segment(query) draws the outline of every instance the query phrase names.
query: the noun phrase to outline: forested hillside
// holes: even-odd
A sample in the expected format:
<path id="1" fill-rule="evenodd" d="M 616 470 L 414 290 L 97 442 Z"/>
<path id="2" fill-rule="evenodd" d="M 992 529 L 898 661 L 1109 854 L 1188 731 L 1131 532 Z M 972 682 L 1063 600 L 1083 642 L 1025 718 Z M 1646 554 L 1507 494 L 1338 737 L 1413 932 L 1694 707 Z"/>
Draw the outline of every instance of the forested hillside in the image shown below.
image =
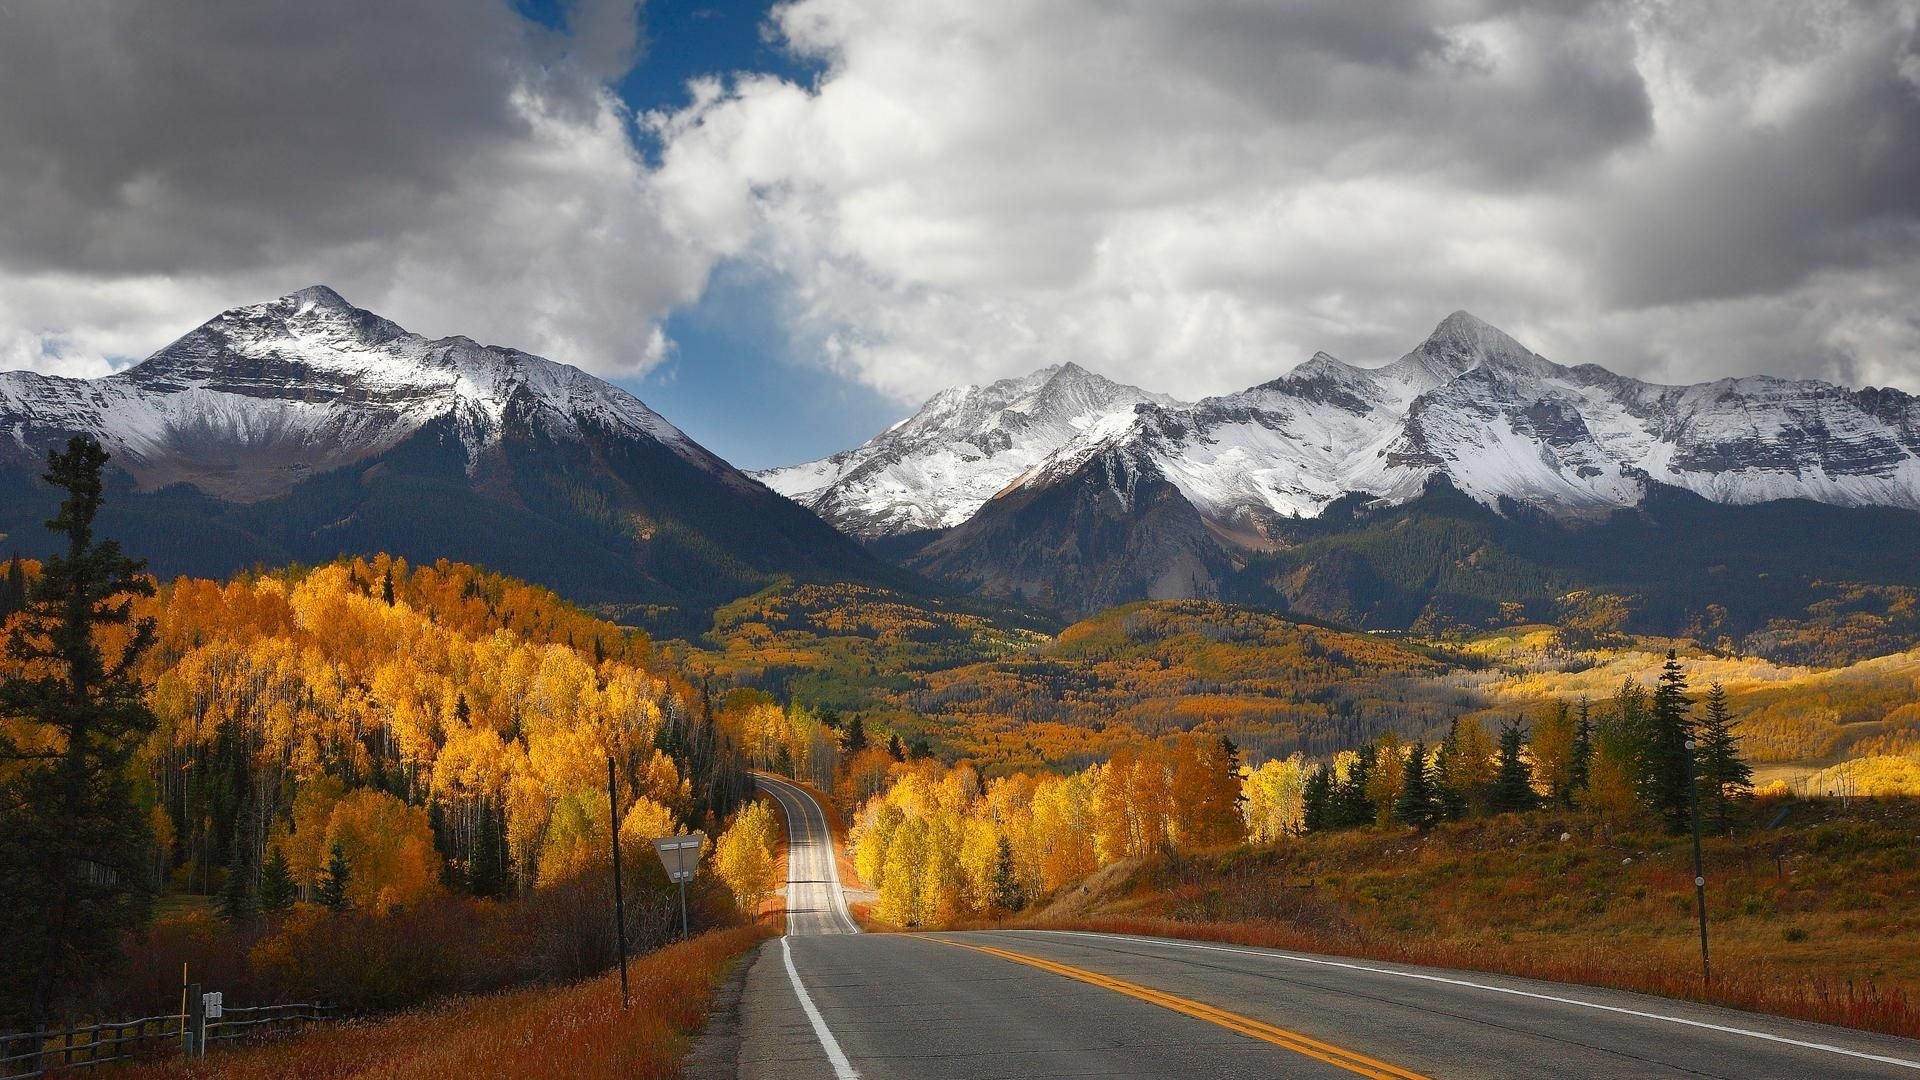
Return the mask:
<path id="1" fill-rule="evenodd" d="M 418 567 L 383 556 L 303 569 L 252 572 L 224 582 L 180 577 L 132 604 L 133 625 L 151 617 L 154 637 L 136 673 L 156 723 L 127 759 L 131 801 L 150 854 L 147 872 L 125 886 L 157 898 L 166 917 L 134 949 L 135 965 L 126 982 L 63 988 L 71 1008 L 145 1007 L 179 972 L 174 956 L 217 965 L 230 988 L 320 993 L 358 1005 L 400 1004 L 431 992 L 592 973 L 611 963 L 611 926 L 604 917 L 609 834 L 608 763 L 616 767 L 634 941 L 661 941 L 674 925 L 666 884 L 646 841 L 693 827 L 717 837 L 750 787 L 744 762 L 704 693 L 654 653 L 646 635 L 593 618 L 538 587 L 451 562 Z M 49 736 L 26 715 L 0 720 L 10 746 L 50 745 Z M 11 603 L 16 579 L 32 592 L 41 566 L 17 560 L 0 579 L 0 603 Z M 732 918 L 706 883 L 696 898 L 711 918 Z M 0 781 L 23 781 L 31 762 L 0 763 Z"/>

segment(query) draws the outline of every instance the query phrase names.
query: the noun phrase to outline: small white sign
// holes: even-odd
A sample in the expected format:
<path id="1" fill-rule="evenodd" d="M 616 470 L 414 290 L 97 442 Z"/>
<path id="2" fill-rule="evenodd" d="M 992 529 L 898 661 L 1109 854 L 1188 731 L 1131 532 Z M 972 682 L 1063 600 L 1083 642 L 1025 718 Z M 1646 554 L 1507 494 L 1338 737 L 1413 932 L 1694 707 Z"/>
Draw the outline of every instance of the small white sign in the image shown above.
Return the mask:
<path id="1" fill-rule="evenodd" d="M 223 1015 L 223 992 L 208 992 L 203 995 L 203 1001 L 205 1016 L 209 1019 L 220 1019 Z"/>
<path id="2" fill-rule="evenodd" d="M 655 839 L 653 843 L 670 880 L 675 883 L 687 883 L 694 879 L 705 838 L 703 833 L 695 832 L 690 834 Z"/>

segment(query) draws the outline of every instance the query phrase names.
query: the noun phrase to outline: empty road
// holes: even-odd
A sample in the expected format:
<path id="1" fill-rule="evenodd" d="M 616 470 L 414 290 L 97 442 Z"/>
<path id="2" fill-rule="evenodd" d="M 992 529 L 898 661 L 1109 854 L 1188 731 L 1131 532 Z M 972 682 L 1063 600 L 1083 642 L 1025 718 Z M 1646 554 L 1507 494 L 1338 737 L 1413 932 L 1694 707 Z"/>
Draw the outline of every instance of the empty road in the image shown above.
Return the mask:
<path id="1" fill-rule="evenodd" d="M 803 790 L 768 778 L 762 782 L 787 811 L 790 837 L 789 936 L 764 945 L 748 974 L 742 1005 L 738 1075 L 749 1080 L 830 1078 L 1173 1077 L 1577 1078 L 1668 1077 L 1783 1078 L 1920 1077 L 1920 1043 L 1621 992 L 1480 974 L 1226 945 L 1109 935 L 1035 931 L 860 935 L 844 908 L 823 813 Z"/>

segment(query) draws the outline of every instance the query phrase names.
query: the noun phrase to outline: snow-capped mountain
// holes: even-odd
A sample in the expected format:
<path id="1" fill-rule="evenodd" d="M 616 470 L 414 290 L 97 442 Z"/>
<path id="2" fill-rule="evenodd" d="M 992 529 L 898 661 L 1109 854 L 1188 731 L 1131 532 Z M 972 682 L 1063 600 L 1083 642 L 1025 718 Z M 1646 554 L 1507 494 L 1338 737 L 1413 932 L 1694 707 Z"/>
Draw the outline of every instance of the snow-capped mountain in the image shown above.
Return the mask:
<path id="1" fill-rule="evenodd" d="M 865 538 L 952 527 L 966 520 L 1009 483 L 1069 443 L 1127 429 L 1137 406 L 1181 407 L 1175 399 L 1119 384 L 1070 363 L 982 386 L 963 386 L 940 392 L 912 416 L 859 447 L 817 461 L 753 474 L 768 486 L 809 507 L 846 532 Z"/>
<path id="2" fill-rule="evenodd" d="M 1470 314 L 1456 311 L 1415 350 L 1383 368 L 1356 368 L 1321 352 L 1272 383 L 1190 405 L 1138 408 L 1127 423 L 1083 432 L 1017 479 L 1015 486 L 1048 486 L 1074 474 L 1100 454 L 1114 454 L 1161 474 L 1208 519 L 1237 533 L 1259 534 L 1273 518 L 1314 517 L 1335 500 L 1356 492 L 1394 503 L 1416 498 L 1437 475 L 1491 508 L 1507 500 L 1565 518 L 1588 517 L 1639 504 L 1652 483 L 1687 489 L 1711 501 L 1741 505 L 1796 497 L 1840 506 L 1891 506 L 1920 510 L 1920 400 L 1894 389 L 1853 391 L 1820 382 L 1756 377 L 1677 387 L 1648 384 L 1590 365 L 1569 368 L 1552 363 Z"/>
<path id="3" fill-rule="evenodd" d="M 31 552 L 44 541 L 51 491 L 37 482 L 48 449 L 79 433 L 99 439 L 126 490 L 108 501 L 112 532 L 161 571 L 222 574 L 248 564 L 323 560 L 344 552 L 385 550 L 415 558 L 478 561 L 583 599 L 691 612 L 762 586 L 773 576 L 874 580 L 901 577 L 824 523 L 711 454 L 629 393 L 570 366 L 460 337 L 427 340 L 318 286 L 221 314 L 129 369 L 98 380 L 59 379 L 26 372 L 0 372 L 0 543 Z"/>
<path id="4" fill-rule="evenodd" d="M 272 301 L 226 311 L 129 369 L 98 380 L 61 379 L 23 371 L 0 372 L 0 429 L 13 451 L 40 460 L 47 435 L 92 434 L 114 455 L 115 463 L 151 490 L 183 481 L 226 500 L 246 502 L 283 494 L 313 474 L 387 452 L 435 421 L 447 421 L 458 434 L 471 472 L 516 422 L 554 438 L 577 441 L 589 425 L 616 436 L 654 441 L 737 489 L 752 484 L 628 393 L 567 365 L 460 337 L 430 340 L 349 304 L 326 286 L 313 286 Z"/>
<path id="5" fill-rule="evenodd" d="M 1593 365 L 1561 367 L 1466 312 L 1455 312 L 1409 354 L 1385 366 L 1360 368 L 1321 352 L 1271 383 L 1190 404 L 1140 400 L 1085 420 L 1063 441 L 995 490 L 972 516 L 910 556 L 916 568 L 988 591 L 1017 593 L 1075 612 L 1142 596 L 1214 595 L 1226 566 L 1287 546 L 1296 527 L 1357 498 L 1377 508 L 1411 504 L 1440 482 L 1503 514 L 1524 507 L 1564 522 L 1596 522 L 1674 488 L 1727 507 L 1797 499 L 1839 507 L 1920 508 L 1920 399 L 1894 389 L 1851 390 L 1821 382 L 1755 377 L 1680 387 L 1644 383 Z M 942 489 L 901 483 L 868 500 L 873 487 L 835 486 L 853 473 L 820 471 L 830 482 L 811 501 L 828 519 L 865 538 L 883 532 L 874 521 L 952 522 L 965 508 Z M 885 461 L 900 476 L 919 458 L 903 453 Z M 922 414 L 938 417 L 951 392 L 936 398 Z"/>

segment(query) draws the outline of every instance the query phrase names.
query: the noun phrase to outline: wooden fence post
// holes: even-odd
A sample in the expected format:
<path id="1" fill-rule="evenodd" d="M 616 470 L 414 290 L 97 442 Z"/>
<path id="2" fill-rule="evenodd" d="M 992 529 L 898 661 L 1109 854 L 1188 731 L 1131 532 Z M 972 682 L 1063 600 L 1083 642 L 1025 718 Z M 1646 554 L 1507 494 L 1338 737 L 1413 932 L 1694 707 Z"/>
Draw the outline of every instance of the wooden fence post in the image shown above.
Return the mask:
<path id="1" fill-rule="evenodd" d="M 184 1042 L 187 1058 L 203 1057 L 205 1050 L 203 1042 L 205 1027 L 205 1002 L 201 984 L 190 984 L 188 991 L 188 1010 Z"/>

